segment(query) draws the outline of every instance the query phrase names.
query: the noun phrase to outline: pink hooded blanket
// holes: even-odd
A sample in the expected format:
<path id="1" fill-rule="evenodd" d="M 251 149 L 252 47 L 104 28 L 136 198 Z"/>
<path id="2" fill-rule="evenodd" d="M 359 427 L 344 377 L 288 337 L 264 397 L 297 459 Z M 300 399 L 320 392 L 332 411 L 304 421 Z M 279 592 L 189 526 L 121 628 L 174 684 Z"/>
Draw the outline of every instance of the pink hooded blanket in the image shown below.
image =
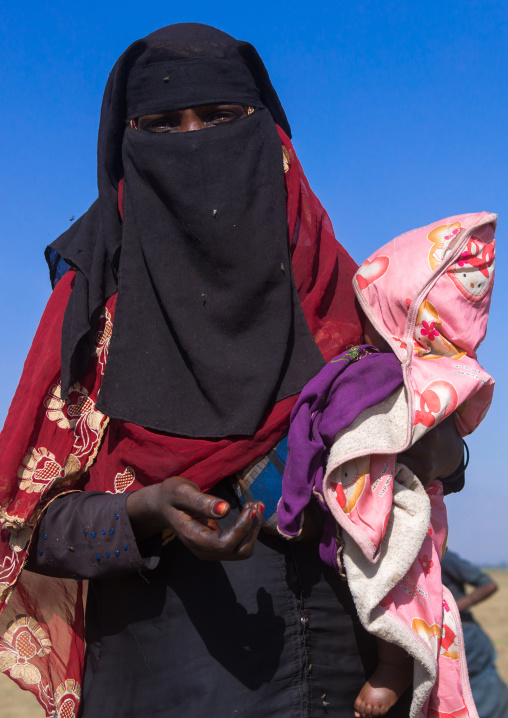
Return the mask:
<path id="1" fill-rule="evenodd" d="M 476 350 L 485 336 L 494 274 L 494 233 L 497 216 L 485 212 L 452 217 L 404 234 L 391 241 L 362 264 L 352 282 L 359 302 L 369 320 L 390 346 L 402 365 L 404 381 L 386 400 L 362 412 L 349 427 L 335 435 L 324 478 L 322 498 L 342 529 L 344 566 L 360 619 L 369 632 L 402 647 L 414 657 L 414 679 L 411 718 L 478 718 L 468 681 L 459 615 L 454 599 L 441 582 L 440 560 L 446 546 L 447 522 L 441 482 L 435 481 L 425 489 L 408 468 L 396 463 L 396 456 L 453 413 L 459 433 L 464 437 L 478 426 L 491 403 L 494 381 L 476 361 Z"/>

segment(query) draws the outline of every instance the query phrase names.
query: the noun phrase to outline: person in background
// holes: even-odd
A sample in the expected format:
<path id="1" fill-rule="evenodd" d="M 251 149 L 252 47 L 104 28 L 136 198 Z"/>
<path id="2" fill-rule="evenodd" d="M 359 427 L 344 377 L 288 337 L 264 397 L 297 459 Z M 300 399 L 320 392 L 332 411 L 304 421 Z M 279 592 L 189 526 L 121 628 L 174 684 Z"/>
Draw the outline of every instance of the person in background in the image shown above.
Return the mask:
<path id="1" fill-rule="evenodd" d="M 460 611 L 471 689 L 480 718 L 508 718 L 508 688 L 499 675 L 495 665 L 496 653 L 489 637 L 474 618 L 470 610 L 474 606 L 492 596 L 498 589 L 496 582 L 478 567 L 463 558 L 453 551 L 447 550 L 444 555 L 441 566 L 443 583 L 447 586 L 453 595 Z M 473 587 L 473 591 L 466 593 L 466 583 Z"/>

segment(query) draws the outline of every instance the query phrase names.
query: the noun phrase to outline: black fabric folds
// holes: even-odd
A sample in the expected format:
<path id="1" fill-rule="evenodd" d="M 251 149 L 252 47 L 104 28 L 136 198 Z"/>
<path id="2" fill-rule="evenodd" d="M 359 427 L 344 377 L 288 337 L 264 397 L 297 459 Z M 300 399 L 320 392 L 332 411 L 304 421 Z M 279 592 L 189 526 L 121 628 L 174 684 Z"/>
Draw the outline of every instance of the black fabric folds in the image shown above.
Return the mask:
<path id="1" fill-rule="evenodd" d="M 287 238 L 284 184 L 280 140 L 268 111 L 260 110 L 242 120 L 195 132 L 154 134 L 127 128 L 123 142 L 124 185 L 124 226 L 120 264 L 120 281 L 114 332 L 98 406 L 107 413 L 146 427 L 191 436 L 253 435 L 266 409 L 279 399 L 297 393 L 324 363 L 295 298 Z M 119 373 L 128 392 L 116 390 Z M 131 352 L 133 341 L 143 351 Z"/>
<path id="2" fill-rule="evenodd" d="M 281 147 L 274 120 L 288 132 L 287 120 L 259 56 L 252 47 L 208 26 L 190 24 L 167 27 L 132 45 L 118 61 L 109 78 L 102 107 L 98 151 L 99 198 L 79 221 L 46 250 L 52 278 L 59 276 L 59 257 L 76 270 L 76 279 L 66 311 L 62 336 L 62 395 L 85 370 L 95 336 L 99 310 L 109 296 L 118 291 L 114 329 L 98 407 L 109 416 L 173 434 L 204 438 L 252 434 L 275 401 L 298 392 L 324 363 L 306 324 L 293 281 L 288 245 Z M 256 112 L 237 121 L 189 133 L 154 133 L 138 131 L 125 125 L 128 118 L 150 113 L 221 102 L 257 106 Z M 123 223 L 118 212 L 118 182 L 124 177 Z"/>
<path id="3" fill-rule="evenodd" d="M 242 105 L 258 107 L 263 104 L 248 67 L 239 59 L 196 58 L 191 60 L 175 60 L 144 65 L 133 68 L 129 75 L 127 90 L 127 119 L 134 119 L 144 115 L 160 112 L 169 109 L 174 110 L 187 108 L 191 97 L 193 106 L 224 102 L 228 102 L 230 97 L 235 96 L 235 102 Z"/>

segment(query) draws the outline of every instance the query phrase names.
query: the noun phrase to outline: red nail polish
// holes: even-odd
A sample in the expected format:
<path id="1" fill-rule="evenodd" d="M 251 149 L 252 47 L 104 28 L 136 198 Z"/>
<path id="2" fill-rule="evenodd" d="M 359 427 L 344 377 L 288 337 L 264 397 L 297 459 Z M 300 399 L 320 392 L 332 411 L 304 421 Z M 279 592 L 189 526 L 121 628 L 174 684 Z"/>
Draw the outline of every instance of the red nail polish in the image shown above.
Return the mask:
<path id="1" fill-rule="evenodd" d="M 212 507 L 212 510 L 216 515 L 221 516 L 223 515 L 227 508 L 227 503 L 224 501 L 219 500 L 214 503 Z"/>
<path id="2" fill-rule="evenodd" d="M 256 509 L 252 509 L 250 515 L 251 520 L 252 520 L 256 517 L 257 513 Z"/>
<path id="3" fill-rule="evenodd" d="M 262 516 L 263 514 L 265 509 L 265 505 L 263 503 L 259 503 L 259 512 Z"/>

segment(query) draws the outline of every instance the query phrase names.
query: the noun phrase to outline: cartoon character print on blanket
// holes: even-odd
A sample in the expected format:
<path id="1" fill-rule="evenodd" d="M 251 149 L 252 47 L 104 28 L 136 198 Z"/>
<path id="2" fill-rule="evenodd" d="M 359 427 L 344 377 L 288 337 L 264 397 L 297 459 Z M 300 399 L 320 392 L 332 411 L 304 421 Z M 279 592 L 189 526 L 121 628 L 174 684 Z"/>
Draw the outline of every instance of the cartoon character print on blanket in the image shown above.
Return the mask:
<path id="1" fill-rule="evenodd" d="M 428 260 L 430 268 L 434 271 L 443 260 L 445 256 L 449 246 L 459 232 L 462 227 L 462 223 L 459 221 L 452 223 L 441 224 L 435 227 L 428 233 L 427 238 L 432 244 L 429 251 Z"/>
<path id="2" fill-rule="evenodd" d="M 335 489 L 338 503 L 346 514 L 350 514 L 355 508 L 364 490 L 369 472 L 369 457 L 359 457 L 348 462 L 341 467 L 341 479 L 340 483 L 331 483 L 331 486 Z"/>
<path id="3" fill-rule="evenodd" d="M 467 300 L 473 303 L 481 301 L 487 294 L 494 275 L 495 263 L 495 245 L 494 240 L 485 243 L 480 236 L 472 236 L 458 259 L 447 270 L 447 274 L 460 292 Z M 429 253 L 429 265 L 433 271 L 445 260 L 451 244 L 462 228 L 462 223 L 458 221 L 452 224 L 442 224 L 432 229 L 428 234 L 428 240 L 433 243 Z"/>
<path id="4" fill-rule="evenodd" d="M 485 334 L 495 267 L 494 225 L 481 220 L 471 227 L 472 216 L 461 216 L 460 220 L 438 225 L 427 232 L 427 239 L 433 242 L 433 261 L 429 263 L 436 269 L 428 282 L 428 292 L 419 305 L 412 334 L 414 352 L 411 363 L 411 377 L 414 390 L 414 425 L 412 441 L 416 441 L 428 430 L 453 413 L 458 430 L 464 437 L 475 430 L 487 412 L 493 396 L 493 380 L 476 361 L 476 351 Z M 406 330 L 409 334 L 415 308 L 409 304 Z M 439 359 L 439 368 L 429 366 L 429 359 Z M 436 371 L 443 377 L 437 384 Z"/>
<path id="5" fill-rule="evenodd" d="M 330 481 L 330 487 L 335 493 L 336 502 L 345 515 L 345 524 L 348 532 L 362 548 L 371 561 L 377 560 L 380 546 L 385 534 L 392 506 L 392 488 L 395 456 L 386 456 L 374 455 L 361 457 L 347 462 L 340 466 L 334 475 L 335 481 Z"/>
<path id="6" fill-rule="evenodd" d="M 494 241 L 487 243 L 483 242 L 477 237 L 473 236 L 458 260 L 447 270 L 447 274 L 462 295 L 470 302 L 474 304 L 481 301 L 486 295 L 493 280 L 495 265 L 495 246 Z"/>
<path id="7" fill-rule="evenodd" d="M 440 358 L 446 356 L 456 359 L 460 359 L 467 353 L 463 350 L 461 350 L 446 339 L 446 329 L 443 325 L 443 322 L 439 315 L 438 309 L 428 300 L 424 300 L 418 310 L 415 326 L 414 336 L 415 342 L 415 350 L 418 357 L 431 360 Z M 405 299 L 409 309 L 411 303 L 411 299 Z"/>

